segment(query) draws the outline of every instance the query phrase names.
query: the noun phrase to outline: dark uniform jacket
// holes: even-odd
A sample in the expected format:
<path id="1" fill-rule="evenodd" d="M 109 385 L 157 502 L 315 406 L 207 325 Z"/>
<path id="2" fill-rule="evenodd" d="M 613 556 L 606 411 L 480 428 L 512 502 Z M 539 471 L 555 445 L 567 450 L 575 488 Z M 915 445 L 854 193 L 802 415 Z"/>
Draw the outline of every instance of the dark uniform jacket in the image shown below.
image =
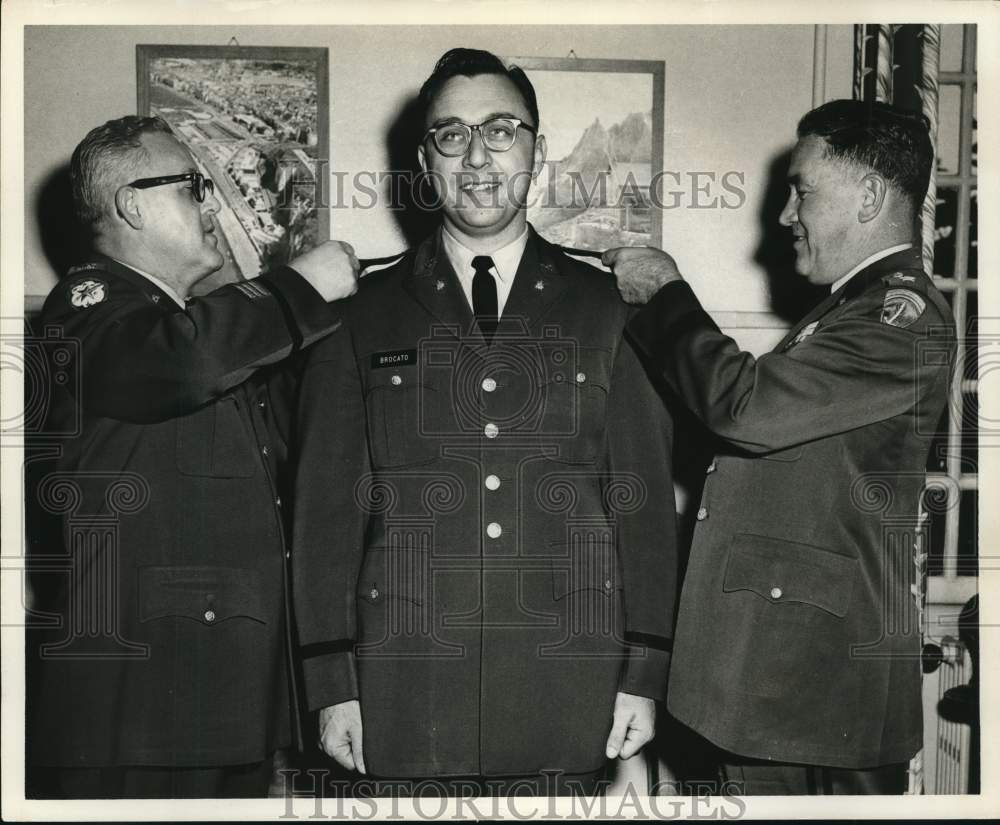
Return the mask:
<path id="1" fill-rule="evenodd" d="M 953 320 L 946 302 L 922 271 L 919 251 L 913 249 L 888 256 L 857 274 L 796 325 L 774 351 L 756 360 L 719 331 L 683 281 L 666 285 L 628 326 L 630 336 L 707 426 L 733 446 L 709 466 L 680 607 L 668 702 L 672 714 L 722 748 L 749 757 L 853 768 L 905 761 L 921 747 L 920 644 L 915 604 L 915 565 L 927 548 L 915 544 L 918 508 L 929 444 L 945 405 L 954 338 Z"/>
<path id="2" fill-rule="evenodd" d="M 460 285 L 436 234 L 389 269 L 365 277 L 345 316 L 351 337 L 326 340 L 312 350 L 300 394 L 300 462 L 296 494 L 294 568 L 295 605 L 309 705 L 315 709 L 360 696 L 366 766 L 375 776 L 530 775 L 549 767 L 578 773 L 602 766 L 617 691 L 658 698 L 664 694 L 675 589 L 675 514 L 669 468 L 671 429 L 663 405 L 622 335 L 628 312 L 607 275 L 569 258 L 532 232 L 495 337 L 489 347 L 478 332 Z M 357 417 L 367 421 L 367 447 L 344 422 Z"/>
<path id="3" fill-rule="evenodd" d="M 29 732 L 30 759 L 39 764 L 70 766 L 148 765 L 209 766 L 256 762 L 291 740 L 282 507 L 275 481 L 285 447 L 277 432 L 264 369 L 336 327 L 334 312 L 302 277 L 288 267 L 253 281 L 226 286 L 181 307 L 148 279 L 112 260 L 103 259 L 73 271 L 49 294 L 39 324 L 51 378 L 50 414 L 44 432 L 52 452 L 40 443 L 29 469 L 29 498 L 36 510 L 28 526 L 32 567 L 51 571 L 37 578 L 37 626 L 54 616 L 59 624 L 30 638 L 28 670 L 39 678 L 28 690 L 33 719 Z"/>

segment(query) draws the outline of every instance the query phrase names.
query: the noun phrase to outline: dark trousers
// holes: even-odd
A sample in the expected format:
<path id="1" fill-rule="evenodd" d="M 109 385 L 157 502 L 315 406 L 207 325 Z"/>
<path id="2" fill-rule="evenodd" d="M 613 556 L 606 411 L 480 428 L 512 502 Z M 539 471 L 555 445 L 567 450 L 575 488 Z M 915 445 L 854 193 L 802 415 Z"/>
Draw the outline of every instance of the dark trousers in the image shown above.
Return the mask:
<path id="1" fill-rule="evenodd" d="M 352 790 L 354 796 L 389 797 L 518 797 L 531 798 L 555 796 L 591 796 L 604 790 L 602 780 L 606 771 L 602 768 L 593 772 L 569 774 L 552 771 L 540 775 L 492 777 L 473 776 L 457 777 L 431 777 L 420 779 L 406 779 L 364 778 L 354 783 Z"/>
<path id="2" fill-rule="evenodd" d="M 273 762 L 273 757 L 258 763 L 234 766 L 193 768 L 181 767 L 124 766 L 81 768 L 51 767 L 34 767 L 29 769 L 26 797 L 46 799 L 209 798 L 250 798 L 267 797 Z"/>
<path id="3" fill-rule="evenodd" d="M 726 793 L 732 795 L 897 795 L 905 792 L 908 784 L 907 763 L 892 764 L 869 769 L 851 769 L 783 763 L 746 759 L 728 753 L 720 766 L 721 779 L 727 786 Z"/>

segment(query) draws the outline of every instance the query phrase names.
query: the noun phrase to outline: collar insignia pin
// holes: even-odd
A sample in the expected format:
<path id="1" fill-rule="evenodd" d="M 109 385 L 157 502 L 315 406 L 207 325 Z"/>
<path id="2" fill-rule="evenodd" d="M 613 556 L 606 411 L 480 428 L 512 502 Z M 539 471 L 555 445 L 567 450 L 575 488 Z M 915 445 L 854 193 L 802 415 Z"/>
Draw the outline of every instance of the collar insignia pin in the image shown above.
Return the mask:
<path id="1" fill-rule="evenodd" d="M 541 291 L 545 289 L 545 283 L 543 280 L 539 280 L 535 283 L 534 287 L 536 290 Z"/>
<path id="2" fill-rule="evenodd" d="M 437 280 L 436 283 L 436 288 L 438 291 L 442 291 L 445 287 L 445 282 L 442 280 Z"/>

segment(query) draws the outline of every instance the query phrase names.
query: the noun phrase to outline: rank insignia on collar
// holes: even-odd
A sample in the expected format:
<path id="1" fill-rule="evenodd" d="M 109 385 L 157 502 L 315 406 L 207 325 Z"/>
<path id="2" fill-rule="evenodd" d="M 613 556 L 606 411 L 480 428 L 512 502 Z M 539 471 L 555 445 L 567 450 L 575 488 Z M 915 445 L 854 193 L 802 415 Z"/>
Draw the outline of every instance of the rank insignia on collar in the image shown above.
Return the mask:
<path id="1" fill-rule="evenodd" d="M 71 305 L 79 309 L 86 308 L 106 300 L 108 296 L 108 286 L 105 281 L 93 279 L 86 279 L 75 284 L 70 288 L 69 297 Z"/>
<path id="2" fill-rule="evenodd" d="M 907 328 L 917 321 L 922 314 L 926 306 L 924 299 L 917 293 L 907 289 L 889 289 L 885 296 L 880 319 L 882 323 L 902 328 Z"/>
<path id="3" fill-rule="evenodd" d="M 911 283 L 915 282 L 916 277 L 911 275 L 905 275 L 901 273 L 896 273 L 889 277 L 893 280 L 904 282 Z"/>
<path id="4" fill-rule="evenodd" d="M 804 327 L 795 337 L 790 343 L 789 347 L 800 343 L 815 332 L 819 323 L 818 321 L 814 321 Z"/>
<path id="5" fill-rule="evenodd" d="M 437 291 L 441 291 L 445 289 L 445 282 L 442 280 L 437 280 L 435 285 L 437 290 Z"/>
<path id="6" fill-rule="evenodd" d="M 534 289 L 540 291 L 545 290 L 545 282 L 542 280 L 538 280 L 534 285 Z"/>

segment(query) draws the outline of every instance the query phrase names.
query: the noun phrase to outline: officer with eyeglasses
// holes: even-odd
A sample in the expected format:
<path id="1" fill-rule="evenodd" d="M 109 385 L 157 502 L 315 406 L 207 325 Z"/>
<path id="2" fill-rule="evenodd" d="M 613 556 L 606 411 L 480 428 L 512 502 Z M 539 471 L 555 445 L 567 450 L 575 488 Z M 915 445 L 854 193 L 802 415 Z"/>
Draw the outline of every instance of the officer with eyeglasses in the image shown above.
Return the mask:
<path id="1" fill-rule="evenodd" d="M 350 246 L 330 241 L 266 275 L 191 298 L 191 287 L 222 266 L 215 216 L 220 208 L 213 186 L 163 120 L 129 116 L 91 130 L 73 153 L 71 173 L 77 216 L 92 230 L 94 255 L 56 284 L 45 304 L 38 326 L 63 347 L 50 364 L 46 433 L 62 433 L 55 451 L 28 466 L 29 545 L 55 572 L 35 578 L 36 608 L 54 619 L 29 639 L 28 794 L 43 797 L 242 797 L 267 795 L 274 752 L 292 743 L 295 716 L 286 613 L 287 555 L 280 474 L 285 470 L 287 399 L 271 391 L 287 383 L 281 364 L 293 353 L 335 332 L 342 320 L 334 302 L 355 292 L 358 266 Z"/>
<path id="2" fill-rule="evenodd" d="M 594 791 L 609 759 L 632 757 L 653 736 L 655 700 L 664 696 L 675 583 L 675 521 L 670 468 L 671 428 L 664 406 L 621 334 L 629 314 L 609 277 L 542 239 L 526 222 L 526 200 L 546 156 L 533 87 L 523 71 L 482 50 L 454 49 L 443 56 L 420 92 L 425 128 L 416 152 L 441 201 L 441 228 L 389 268 L 366 275 L 345 314 L 349 337 L 333 336 L 312 349 L 301 387 L 293 565 L 295 604 L 308 704 L 319 712 L 319 744 L 338 764 L 373 776 L 378 793 L 565 794 Z M 342 416 L 367 420 L 368 443 L 346 437 L 335 422 Z"/>

